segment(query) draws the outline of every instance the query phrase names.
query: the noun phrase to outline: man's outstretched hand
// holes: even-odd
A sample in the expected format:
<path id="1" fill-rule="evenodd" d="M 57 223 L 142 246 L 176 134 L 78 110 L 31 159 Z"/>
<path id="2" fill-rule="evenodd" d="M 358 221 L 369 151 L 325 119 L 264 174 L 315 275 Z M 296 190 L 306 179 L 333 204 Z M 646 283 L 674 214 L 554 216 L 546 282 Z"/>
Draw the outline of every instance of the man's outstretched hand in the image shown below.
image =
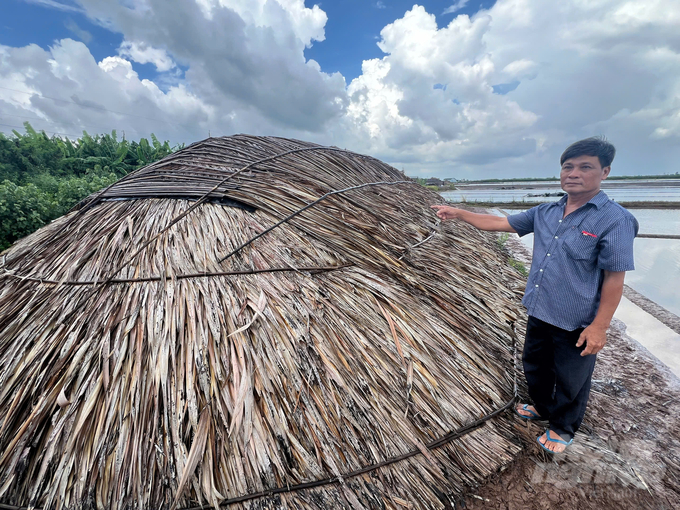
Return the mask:
<path id="1" fill-rule="evenodd" d="M 585 349 L 581 352 L 581 356 L 595 354 L 601 350 L 606 343 L 606 328 L 604 329 L 595 325 L 591 324 L 583 330 L 575 347 L 581 347 L 585 342 L 586 346 Z"/>
<path id="2" fill-rule="evenodd" d="M 467 223 L 481 230 L 493 231 L 516 232 L 509 224 L 507 218 L 486 214 L 480 214 L 446 205 L 434 205 L 430 207 L 436 210 L 436 215 L 439 219 L 444 220 L 457 219 Z"/>
<path id="3" fill-rule="evenodd" d="M 450 206 L 442 205 L 434 205 L 430 207 L 436 210 L 436 216 L 442 220 L 455 219 L 459 217 L 459 213 L 461 210 Z"/>

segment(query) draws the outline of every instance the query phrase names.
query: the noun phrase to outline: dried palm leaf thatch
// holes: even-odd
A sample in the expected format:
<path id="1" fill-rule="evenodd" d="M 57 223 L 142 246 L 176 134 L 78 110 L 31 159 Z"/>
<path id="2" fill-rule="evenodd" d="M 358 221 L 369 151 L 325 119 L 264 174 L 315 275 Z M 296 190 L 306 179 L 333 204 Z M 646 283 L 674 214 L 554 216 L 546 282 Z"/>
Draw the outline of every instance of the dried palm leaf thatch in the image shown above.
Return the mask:
<path id="1" fill-rule="evenodd" d="M 439 225 L 429 206 L 441 199 L 376 159 L 292 140 L 238 135 L 201 141 L 125 178 L 0 254 L 0 502 L 47 508 L 161 508 L 229 504 L 231 508 L 450 508 L 465 487 L 478 483 L 520 452 L 506 415 L 474 422 L 504 407 L 516 393 L 513 352 L 521 282 L 494 247 L 493 238 L 463 225 Z M 328 193 L 373 182 L 385 182 L 331 195 L 248 244 L 251 239 Z"/>

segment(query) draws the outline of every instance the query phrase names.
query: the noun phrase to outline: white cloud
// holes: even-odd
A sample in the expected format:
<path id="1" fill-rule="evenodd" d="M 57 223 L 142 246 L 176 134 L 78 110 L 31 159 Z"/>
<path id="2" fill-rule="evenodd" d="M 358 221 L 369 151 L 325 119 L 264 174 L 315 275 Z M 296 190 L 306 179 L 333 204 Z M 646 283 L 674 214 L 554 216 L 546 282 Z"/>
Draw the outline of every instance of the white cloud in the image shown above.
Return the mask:
<path id="1" fill-rule="evenodd" d="M 69 39 L 58 41 L 47 51 L 34 45 L 21 48 L 0 46 L 0 114 L 13 120 L 2 124 L 19 124 L 29 119 L 37 129 L 77 135 L 82 129 L 108 131 L 114 128 L 131 136 L 147 136 L 151 132 L 175 142 L 191 142 L 208 136 L 243 132 L 285 135 L 306 139 L 319 138 L 325 126 L 342 115 L 346 105 L 345 83 L 341 75 L 323 73 L 315 61 L 305 61 L 302 50 L 313 41 L 322 40 L 326 16 L 318 7 L 306 9 L 303 0 L 238 1 L 226 2 L 203 2 L 203 9 L 187 1 L 168 2 L 157 0 L 120 4 L 101 0 L 82 0 L 82 5 L 92 20 L 123 34 L 125 40 L 117 56 L 112 55 L 97 63 L 85 45 Z M 166 72 L 155 82 L 140 79 L 131 62 L 154 63 L 160 72 L 174 67 L 177 63 L 187 70 L 184 76 Z"/>
<path id="2" fill-rule="evenodd" d="M 614 173 L 675 172 L 675 163 L 670 163 L 680 155 L 671 135 L 679 129 L 672 115 L 680 106 L 680 34 L 677 29 L 680 14 L 672 0 L 659 0 L 652 2 L 611 0 L 562 2 L 554 9 L 546 9 L 537 2 L 528 0 L 507 0 L 498 2 L 490 11 L 493 21 L 485 40 L 499 69 L 505 69 L 518 59 L 536 62 L 530 79 L 521 78 L 521 84 L 509 96 L 519 104 L 539 115 L 532 136 L 545 139 L 544 149 L 555 159 L 569 141 L 594 134 L 604 134 L 618 146 L 618 155 L 613 167 Z M 531 157 L 520 162 L 530 167 L 535 165 Z"/>
<path id="3" fill-rule="evenodd" d="M 97 63 L 84 44 L 66 39 L 45 50 L 33 45 L 20 48 L 0 47 L 0 112 L 9 118 L 34 117 L 36 128 L 77 134 L 82 127 L 125 130 L 131 136 L 146 136 L 150 132 L 175 141 L 191 142 L 206 136 L 239 132 L 282 135 L 345 147 L 373 155 L 415 174 L 463 177 L 517 175 L 555 175 L 559 154 L 571 140 L 603 133 L 619 147 L 614 173 L 675 172 L 680 154 L 680 12 L 673 7 L 677 0 L 574 0 L 547 4 L 538 0 L 502 0 L 471 17 L 459 14 L 444 26 L 438 26 L 434 15 L 417 5 L 381 31 L 379 45 L 385 56 L 363 62 L 362 74 L 347 86 L 341 74 L 326 74 L 315 61 L 304 59 L 304 48 L 323 40 L 326 15 L 319 7 L 305 8 L 303 0 L 198 0 L 200 8 L 188 1 L 141 0 L 123 5 L 105 0 L 80 0 L 90 18 L 124 35 L 121 51 Z M 133 62 L 153 62 L 160 71 L 181 67 L 185 74 L 166 72 L 155 82 L 138 78 Z M 46 97 L 65 99 L 66 104 Z"/>
<path id="4" fill-rule="evenodd" d="M 388 56 L 363 63 L 363 74 L 352 82 L 348 89 L 351 101 L 348 113 L 356 129 L 362 129 L 376 150 L 403 163 L 420 160 L 431 168 L 443 161 L 475 164 L 484 160 L 493 160 L 508 154 L 515 156 L 534 151 L 536 142 L 524 139 L 527 130 L 537 121 L 537 116 L 506 97 L 494 94 L 491 86 L 495 66 L 484 45 L 483 36 L 488 31 L 491 20 L 490 16 L 479 16 L 472 20 L 467 16 L 458 16 L 446 27 L 439 29 L 434 16 L 427 13 L 423 7 L 416 6 L 403 17 L 382 29 L 379 46 Z M 490 139 L 495 143 L 493 148 L 487 147 Z"/>
<path id="5" fill-rule="evenodd" d="M 442 15 L 444 15 L 454 13 L 462 9 L 467 5 L 468 1 L 469 0 L 458 0 L 453 4 L 445 9 L 442 13 Z"/>
<path id="6" fill-rule="evenodd" d="M 178 65 L 188 68 L 185 78 L 195 93 L 214 108 L 225 112 L 233 108 L 243 111 L 244 126 L 253 126 L 249 118 L 257 119 L 261 127 L 273 125 L 295 130 L 318 132 L 327 123 L 342 115 L 346 105 L 345 83 L 341 75 L 323 73 L 315 61 L 305 61 L 303 51 L 306 46 L 323 39 L 326 14 L 317 7 L 305 8 L 303 0 L 200 0 L 201 10 L 192 2 L 181 0 L 147 0 L 129 7 L 104 0 L 80 0 L 90 16 L 122 33 L 127 41 L 142 41 L 149 47 L 164 49 Z M 266 119 L 264 125 L 258 119 Z"/>
<path id="7" fill-rule="evenodd" d="M 219 9 L 228 9 L 236 13 L 243 21 L 247 25 L 267 27 L 286 37 L 291 30 L 295 37 L 305 46 L 311 45 L 313 41 L 324 41 L 324 29 L 327 19 L 326 14 L 317 4 L 310 8 L 305 7 L 304 0 L 196 0 L 210 20 Z"/>
<path id="8" fill-rule="evenodd" d="M 521 59 L 508 63 L 502 70 L 502 74 L 509 79 L 520 79 L 530 77 L 535 77 L 536 73 L 535 71 L 537 64 L 531 60 L 525 59 Z"/>
<path id="9" fill-rule="evenodd" d="M 150 63 L 154 64 L 159 72 L 169 71 L 175 67 L 175 63 L 165 50 L 149 46 L 143 42 L 123 41 L 118 50 L 119 55 L 130 58 L 134 61 L 143 64 Z"/>
<path id="10" fill-rule="evenodd" d="M 82 12 L 82 10 L 78 7 L 72 3 L 68 3 L 56 0 L 23 0 L 28 3 L 32 3 L 59 10 L 71 12 Z"/>
<path id="11" fill-rule="evenodd" d="M 92 40 L 92 34 L 86 30 L 81 28 L 73 19 L 68 19 L 65 23 L 65 27 L 77 37 L 88 45 Z"/>
<path id="12" fill-rule="evenodd" d="M 133 137 L 147 136 L 151 132 L 176 140 L 186 140 L 208 132 L 212 109 L 181 85 L 163 92 L 149 80 L 140 80 L 129 61 L 117 56 L 108 57 L 97 63 L 83 43 L 64 38 L 47 51 L 35 45 L 19 48 L 0 47 L 0 111 L 13 117 L 19 123 L 26 119 L 38 117 L 46 120 L 31 121 L 35 128 L 78 135 L 83 129 L 102 131 L 117 129 Z"/>
<path id="13" fill-rule="evenodd" d="M 373 152 L 411 172 L 469 177 L 476 175 L 555 175 L 559 154 L 569 142 L 595 134 L 605 134 L 620 147 L 614 166 L 615 173 L 674 172 L 680 152 L 677 142 L 680 131 L 680 35 L 676 29 L 679 13 L 672 0 L 658 0 L 653 3 L 600 0 L 596 2 L 572 1 L 548 5 L 537 0 L 499 0 L 491 9 L 481 11 L 471 18 L 460 14 L 445 27 L 437 27 L 434 17 L 417 6 L 383 29 L 379 45 L 387 56 L 364 67 L 364 74 L 350 84 L 351 104 L 347 112 Z M 500 90 L 515 89 L 505 95 L 493 94 L 495 85 Z"/>

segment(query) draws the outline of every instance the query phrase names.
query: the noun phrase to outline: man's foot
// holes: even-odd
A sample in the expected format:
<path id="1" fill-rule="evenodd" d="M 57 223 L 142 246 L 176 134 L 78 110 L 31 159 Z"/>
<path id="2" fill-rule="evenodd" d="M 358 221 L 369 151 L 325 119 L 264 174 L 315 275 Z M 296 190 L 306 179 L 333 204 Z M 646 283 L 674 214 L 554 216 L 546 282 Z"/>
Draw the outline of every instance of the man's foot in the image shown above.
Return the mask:
<path id="1" fill-rule="evenodd" d="M 530 420 L 542 420 L 543 418 L 539 415 L 534 406 L 527 404 L 519 404 L 515 409 L 516 414 L 525 419 Z"/>
<path id="2" fill-rule="evenodd" d="M 553 431 L 548 428 L 545 433 L 537 438 L 537 440 L 542 447 L 546 450 L 552 453 L 560 453 L 564 452 L 567 447 L 573 442 L 573 438 L 569 441 L 565 441 L 562 437 Z"/>

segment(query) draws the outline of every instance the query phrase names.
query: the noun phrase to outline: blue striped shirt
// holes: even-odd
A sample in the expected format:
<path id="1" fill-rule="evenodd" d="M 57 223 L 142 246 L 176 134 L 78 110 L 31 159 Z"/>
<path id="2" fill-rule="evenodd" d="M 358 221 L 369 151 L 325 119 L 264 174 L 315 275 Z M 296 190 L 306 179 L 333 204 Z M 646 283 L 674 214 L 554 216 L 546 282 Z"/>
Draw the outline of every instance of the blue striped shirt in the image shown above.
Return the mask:
<path id="1" fill-rule="evenodd" d="M 634 269 L 633 242 L 638 230 L 638 222 L 630 212 L 608 198 L 602 190 L 594 198 L 564 218 L 567 195 L 556 202 L 541 204 L 522 213 L 508 216 L 509 224 L 521 236 L 534 232 L 533 258 L 523 302 L 529 315 L 565 330 L 572 330 L 589 325 L 595 317 L 599 306 L 604 271 L 628 271 Z"/>

